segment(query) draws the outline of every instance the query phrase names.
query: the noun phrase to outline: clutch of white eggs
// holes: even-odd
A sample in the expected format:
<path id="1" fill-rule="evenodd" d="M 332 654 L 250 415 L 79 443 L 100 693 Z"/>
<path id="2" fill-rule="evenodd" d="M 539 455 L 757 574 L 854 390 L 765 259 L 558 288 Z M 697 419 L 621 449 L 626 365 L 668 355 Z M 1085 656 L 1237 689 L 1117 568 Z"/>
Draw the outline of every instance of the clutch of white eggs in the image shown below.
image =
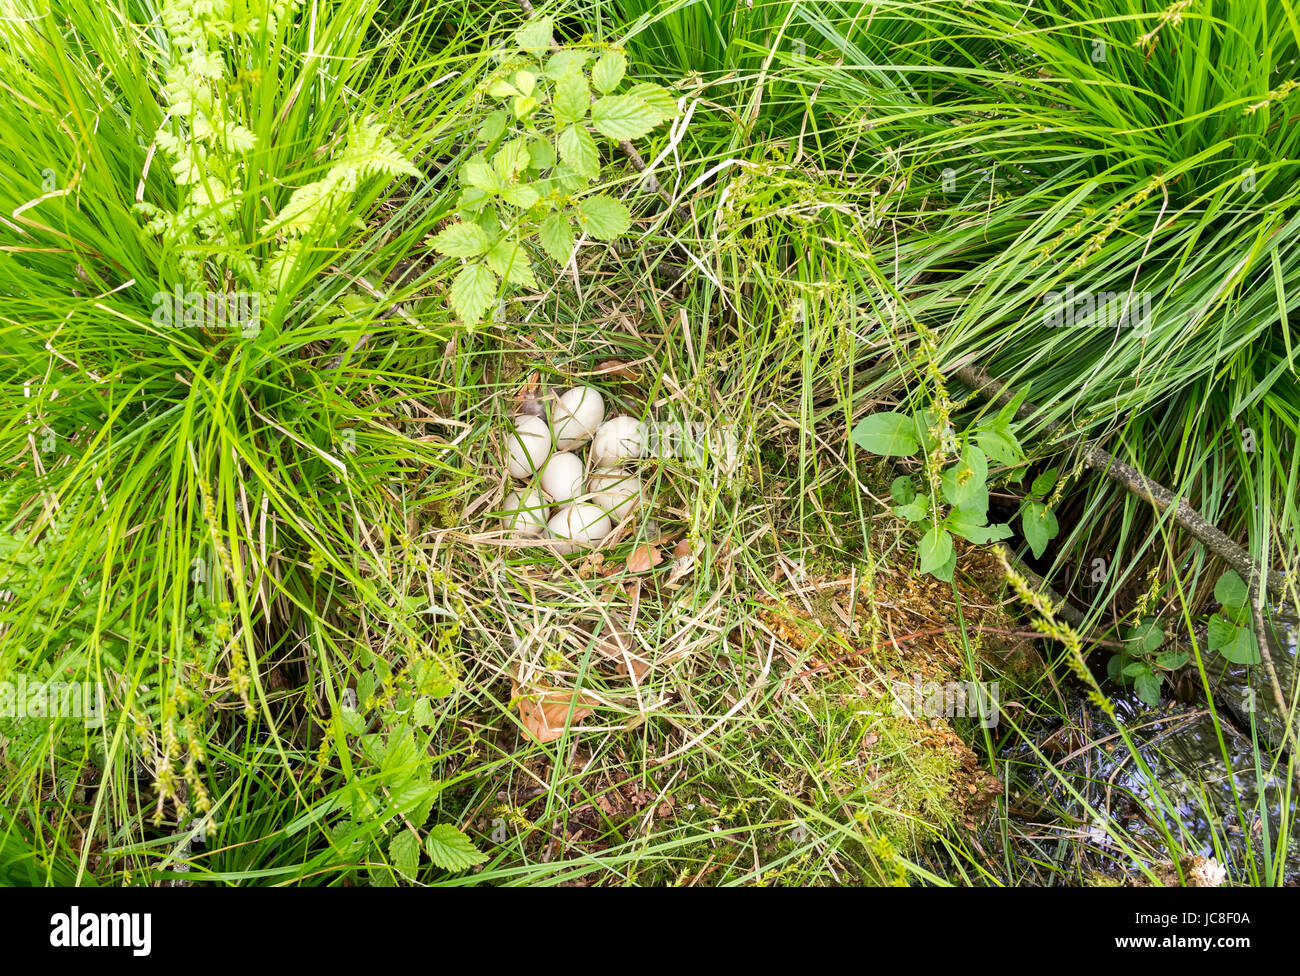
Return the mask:
<path id="1" fill-rule="evenodd" d="M 508 494 L 502 505 L 504 529 L 517 536 L 527 538 L 547 537 L 558 552 L 568 554 L 598 545 L 617 525 L 637 510 L 643 498 L 640 477 L 624 465 L 645 455 L 644 429 L 636 419 L 622 414 L 606 421 L 604 399 L 598 391 L 589 387 L 573 387 L 551 402 L 550 421 L 536 416 L 518 416 L 508 439 L 507 469 L 511 477 L 530 484 Z M 589 442 L 590 472 L 577 452 Z"/>

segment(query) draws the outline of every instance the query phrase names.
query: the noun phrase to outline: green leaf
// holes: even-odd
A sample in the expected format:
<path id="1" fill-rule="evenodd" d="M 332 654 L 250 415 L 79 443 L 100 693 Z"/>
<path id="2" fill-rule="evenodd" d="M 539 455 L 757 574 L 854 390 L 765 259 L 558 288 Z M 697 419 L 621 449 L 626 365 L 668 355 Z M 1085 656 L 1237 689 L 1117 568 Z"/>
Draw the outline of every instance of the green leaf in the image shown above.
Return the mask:
<path id="1" fill-rule="evenodd" d="M 344 731 L 347 735 L 357 736 L 362 735 L 365 731 L 367 724 L 361 713 L 354 709 L 348 708 L 341 708 L 338 714 Z"/>
<path id="2" fill-rule="evenodd" d="M 1246 606 L 1249 599 L 1249 591 L 1248 587 L 1239 574 L 1232 570 L 1228 570 L 1217 580 L 1214 591 L 1215 597 L 1222 605 L 1238 609 Z"/>
<path id="3" fill-rule="evenodd" d="M 468 837 L 452 825 L 440 824 L 431 828 L 425 838 L 425 852 L 433 863 L 444 870 L 453 871 L 461 871 L 487 860 L 487 855 L 477 849 Z"/>
<path id="4" fill-rule="evenodd" d="M 501 180 L 495 169 L 479 156 L 467 162 L 462 170 L 462 177 L 469 185 L 491 194 L 498 193 L 502 187 Z"/>
<path id="5" fill-rule="evenodd" d="M 1257 639 L 1252 629 L 1234 624 L 1216 614 L 1209 622 L 1209 643 L 1211 650 L 1215 650 L 1228 661 L 1235 664 L 1258 664 L 1262 660 Z"/>
<path id="6" fill-rule="evenodd" d="M 660 123 L 675 118 L 678 114 L 678 107 L 675 99 L 669 90 L 659 85 L 651 83 L 640 83 L 629 88 L 624 94 L 642 99 L 650 109 L 657 113 Z"/>
<path id="7" fill-rule="evenodd" d="M 466 258 L 475 257 L 485 253 L 490 245 L 487 236 L 477 224 L 460 222 L 449 226 L 435 236 L 431 243 L 439 253 L 458 258 Z"/>
<path id="8" fill-rule="evenodd" d="M 918 495 L 913 479 L 906 474 L 893 479 L 890 486 L 890 495 L 897 504 L 904 505 L 911 503 Z"/>
<path id="9" fill-rule="evenodd" d="M 600 165 L 599 151 L 594 140 L 585 127 L 575 125 L 567 128 L 561 132 L 558 142 L 560 159 L 572 167 L 575 172 L 589 179 L 594 179 L 599 175 Z"/>
<path id="10" fill-rule="evenodd" d="M 608 94 L 622 81 L 625 74 L 627 65 L 626 58 L 622 52 L 615 50 L 611 50 L 602 55 L 596 62 L 592 70 L 592 83 L 599 92 Z"/>
<path id="11" fill-rule="evenodd" d="M 539 231 L 539 237 L 542 248 L 554 261 L 562 264 L 567 263 L 572 254 L 574 242 L 574 236 L 570 222 L 565 216 L 559 213 L 552 213 L 542 221 Z"/>
<path id="12" fill-rule="evenodd" d="M 515 97 L 512 103 L 512 109 L 517 119 L 523 120 L 535 113 L 540 106 L 540 102 L 537 99 L 530 96 L 519 95 Z"/>
<path id="13" fill-rule="evenodd" d="M 483 314 L 497 300 L 498 284 L 496 275 L 484 264 L 477 263 L 465 266 L 457 276 L 451 287 L 449 296 L 453 308 L 465 324 L 471 326 L 477 325 Z"/>
<path id="14" fill-rule="evenodd" d="M 1007 465 L 1015 465 L 1021 463 L 1024 459 L 1023 451 L 1018 441 L 1007 427 L 995 426 L 978 432 L 975 436 L 976 441 L 990 459 L 1000 464 Z"/>
<path id="15" fill-rule="evenodd" d="M 409 830 L 403 829 L 391 840 L 389 847 L 389 857 L 393 867 L 408 879 L 414 879 L 417 871 L 419 859 L 419 841 Z"/>
<path id="16" fill-rule="evenodd" d="M 514 83 L 516 88 L 524 95 L 532 95 L 535 89 L 536 83 L 536 76 L 525 70 L 518 70 L 514 76 Z"/>
<path id="17" fill-rule="evenodd" d="M 970 509 L 987 511 L 988 504 L 987 481 L 988 468 L 986 454 L 978 447 L 967 444 L 959 462 L 943 472 L 941 476 L 941 484 L 944 497 L 950 504 Z"/>
<path id="18" fill-rule="evenodd" d="M 574 72 L 563 76 L 556 83 L 552 104 L 552 110 L 557 123 L 569 124 L 581 122 L 585 119 L 590 108 L 591 101 L 590 90 L 582 73 Z"/>
<path id="19" fill-rule="evenodd" d="M 959 507 L 954 507 L 950 511 L 945 523 L 950 530 L 973 544 L 984 544 L 991 540 L 992 528 L 986 525 L 987 516 L 985 512 L 977 510 L 969 510 Z"/>
<path id="20" fill-rule="evenodd" d="M 504 133 L 509 117 L 505 110 L 495 110 L 488 115 L 483 124 L 480 131 L 480 138 L 485 142 L 491 144 Z"/>
<path id="21" fill-rule="evenodd" d="M 516 242 L 504 240 L 497 243 L 487 255 L 486 262 L 491 269 L 508 283 L 533 288 L 537 286 L 525 249 Z"/>
<path id="22" fill-rule="evenodd" d="M 1180 651 L 1176 649 L 1171 649 L 1159 654 L 1156 658 L 1156 664 L 1163 669 L 1172 671 L 1180 668 L 1187 664 L 1190 658 L 1190 654 L 1184 651 Z"/>
<path id="23" fill-rule="evenodd" d="M 1032 481 L 1030 492 L 1032 496 L 1045 497 L 1052 489 L 1055 485 L 1060 471 L 1056 468 L 1050 468 L 1039 475 Z"/>
<path id="24" fill-rule="evenodd" d="M 529 210 L 539 202 L 540 196 L 536 189 L 530 184 L 515 184 L 505 188 L 501 195 L 504 201 L 523 210 Z"/>
<path id="25" fill-rule="evenodd" d="M 606 241 L 613 240 L 625 233 L 630 226 L 631 220 L 629 211 L 621 202 L 607 195 L 596 195 L 582 199 L 578 205 L 578 211 L 583 219 L 582 226 L 585 233 L 594 238 Z"/>
<path id="26" fill-rule="evenodd" d="M 553 22 L 551 17 L 547 16 L 535 19 L 525 24 L 515 31 L 513 37 L 515 45 L 525 52 L 537 54 L 549 49 L 553 32 Z"/>
<path id="27" fill-rule="evenodd" d="M 937 525 L 930 524 L 922 535 L 918 551 L 920 556 L 920 572 L 925 573 L 933 573 L 937 575 L 936 570 L 942 569 L 954 555 L 954 548 L 951 533 Z"/>
<path id="28" fill-rule="evenodd" d="M 537 172 L 554 166 L 557 158 L 554 147 L 546 139 L 538 138 L 528 143 L 529 161 L 530 167 Z"/>
<path id="29" fill-rule="evenodd" d="M 871 453 L 882 456 L 909 456 L 915 454 L 921 445 L 916 437 L 912 418 L 890 410 L 874 413 L 864 418 L 854 427 L 850 438 L 852 443 Z"/>
<path id="30" fill-rule="evenodd" d="M 602 134 L 612 139 L 621 140 L 637 139 L 645 135 L 660 122 L 659 114 L 642 99 L 635 95 L 605 95 L 594 102 L 591 109 L 593 126 Z"/>
<path id="31" fill-rule="evenodd" d="M 497 175 L 499 182 L 503 185 L 527 167 L 529 160 L 527 145 L 524 139 L 516 138 L 505 144 L 493 157 L 492 165 Z"/>
<path id="32" fill-rule="evenodd" d="M 1027 504 L 1022 519 L 1022 532 L 1035 557 L 1039 559 L 1045 551 L 1049 542 L 1059 534 L 1059 526 L 1055 514 L 1041 502 L 1033 501 Z"/>
<path id="33" fill-rule="evenodd" d="M 544 71 L 546 77 L 552 80 L 558 80 L 569 74 L 580 70 L 584 67 L 590 56 L 589 52 L 579 49 L 566 48 L 557 51 L 548 58 Z"/>
<path id="34" fill-rule="evenodd" d="M 929 510 L 929 500 L 927 496 L 916 495 L 911 502 L 895 506 L 892 510 L 895 515 L 910 522 L 917 522 L 926 518 Z"/>
<path id="35" fill-rule="evenodd" d="M 1165 635 L 1158 625 L 1158 618 L 1151 616 L 1143 618 L 1137 625 L 1128 629 L 1127 634 L 1127 640 L 1135 646 L 1126 652 L 1133 656 L 1149 653 L 1156 650 L 1164 643 Z"/>
<path id="36" fill-rule="evenodd" d="M 1160 704 L 1160 689 L 1164 676 L 1153 672 L 1148 668 L 1145 673 L 1136 676 L 1134 683 L 1135 690 L 1140 700 L 1153 707 Z"/>

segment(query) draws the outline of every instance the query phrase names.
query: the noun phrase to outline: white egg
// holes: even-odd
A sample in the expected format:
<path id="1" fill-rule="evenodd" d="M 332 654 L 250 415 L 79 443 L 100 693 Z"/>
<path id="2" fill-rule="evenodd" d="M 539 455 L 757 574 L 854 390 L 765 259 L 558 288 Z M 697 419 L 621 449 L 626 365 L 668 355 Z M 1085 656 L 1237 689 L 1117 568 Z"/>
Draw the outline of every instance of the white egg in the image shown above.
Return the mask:
<path id="1" fill-rule="evenodd" d="M 615 466 L 627 459 L 644 457 L 647 432 L 643 423 L 628 415 L 621 415 L 603 423 L 596 430 L 592 440 L 591 451 L 592 464 L 596 468 Z"/>
<path id="2" fill-rule="evenodd" d="M 585 494 L 583 463 L 577 455 L 566 452 L 560 452 L 552 455 L 542 470 L 541 479 L 542 490 L 551 501 L 566 502 Z"/>
<path id="3" fill-rule="evenodd" d="M 643 499 L 640 476 L 620 468 L 598 470 L 589 477 L 587 486 L 591 494 L 589 499 L 592 504 L 609 514 L 613 522 L 617 523 L 636 509 Z"/>
<path id="4" fill-rule="evenodd" d="M 585 442 L 601 424 L 605 415 L 604 399 L 599 392 L 589 387 L 575 387 L 562 394 L 552 408 L 552 423 L 557 449 L 567 451 Z"/>
<path id="5" fill-rule="evenodd" d="M 503 525 L 506 530 L 526 538 L 541 536 L 545 531 L 548 518 L 548 510 L 540 492 L 535 489 L 528 489 L 521 492 L 510 492 L 502 502 Z"/>
<path id="6" fill-rule="evenodd" d="M 562 507 L 550 520 L 547 527 L 549 535 L 555 540 L 554 546 L 562 555 L 578 551 L 600 541 L 611 531 L 612 524 L 607 514 L 592 504 L 576 503 Z"/>
<path id="7" fill-rule="evenodd" d="M 525 479 L 530 477 L 544 465 L 551 452 L 551 438 L 549 426 L 538 417 L 524 416 L 516 420 L 514 429 L 507 437 L 509 474 L 516 479 Z"/>

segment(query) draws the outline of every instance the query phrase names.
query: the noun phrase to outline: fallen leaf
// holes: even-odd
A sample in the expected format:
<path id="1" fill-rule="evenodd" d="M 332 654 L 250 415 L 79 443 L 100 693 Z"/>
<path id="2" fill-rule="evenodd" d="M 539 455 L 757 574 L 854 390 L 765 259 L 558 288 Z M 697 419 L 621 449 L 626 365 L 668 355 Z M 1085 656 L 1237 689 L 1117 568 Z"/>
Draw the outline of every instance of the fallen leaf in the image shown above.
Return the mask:
<path id="1" fill-rule="evenodd" d="M 512 686 L 512 697 L 517 700 L 522 723 L 526 731 L 539 743 L 545 743 L 560 738 L 563 734 L 566 722 L 575 726 L 593 711 L 586 703 L 594 703 L 589 697 L 572 690 L 540 685 L 530 688 L 523 688 L 515 682 Z"/>
<path id="2" fill-rule="evenodd" d="M 626 566 L 628 571 L 634 573 L 642 573 L 650 570 L 661 563 L 664 558 L 660 550 L 657 547 L 644 543 L 635 548 L 628 558 Z"/>

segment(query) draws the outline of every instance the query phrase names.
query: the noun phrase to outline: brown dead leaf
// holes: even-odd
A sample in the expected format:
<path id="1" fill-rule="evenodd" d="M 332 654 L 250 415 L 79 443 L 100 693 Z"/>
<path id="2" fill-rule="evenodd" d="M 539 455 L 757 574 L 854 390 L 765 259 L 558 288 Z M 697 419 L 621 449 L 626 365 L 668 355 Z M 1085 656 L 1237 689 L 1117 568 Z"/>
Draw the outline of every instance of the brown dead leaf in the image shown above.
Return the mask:
<path id="1" fill-rule="evenodd" d="M 635 383 L 640 381 L 642 375 L 633 364 L 621 359 L 613 358 L 604 360 L 597 364 L 595 371 L 597 375 L 609 376 Z"/>
<path id="2" fill-rule="evenodd" d="M 626 566 L 628 571 L 634 573 L 642 573 L 650 570 L 661 563 L 664 558 L 662 553 L 658 548 L 647 543 L 643 543 L 635 548 L 628 558 Z"/>
<path id="3" fill-rule="evenodd" d="M 592 708 L 586 706 L 595 702 L 589 697 L 571 689 L 556 688 L 542 683 L 526 688 L 512 682 L 512 697 L 517 700 L 522 723 L 526 731 L 539 743 L 549 742 L 562 737 L 566 721 L 575 726 L 583 719 L 592 713 Z"/>

